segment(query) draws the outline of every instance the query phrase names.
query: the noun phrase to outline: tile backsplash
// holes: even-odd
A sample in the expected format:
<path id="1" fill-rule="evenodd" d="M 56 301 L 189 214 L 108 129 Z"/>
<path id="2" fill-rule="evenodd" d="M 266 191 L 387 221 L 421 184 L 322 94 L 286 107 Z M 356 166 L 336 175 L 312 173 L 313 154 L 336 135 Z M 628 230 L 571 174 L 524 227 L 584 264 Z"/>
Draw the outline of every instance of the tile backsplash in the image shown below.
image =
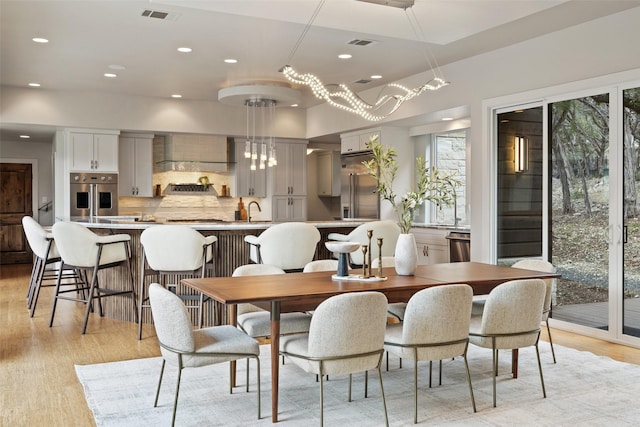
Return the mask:
<path id="1" fill-rule="evenodd" d="M 218 197 L 210 195 L 168 195 L 168 196 L 148 198 L 124 197 L 119 197 L 119 215 L 135 216 L 152 215 L 159 220 L 172 219 L 218 219 L 226 221 L 233 221 L 239 198 L 233 197 Z M 196 172 L 164 172 L 153 174 L 153 181 L 154 188 L 158 183 L 163 191 L 171 183 L 197 183 L 200 176 L 208 176 L 210 182 L 219 195 L 223 184 L 229 188 L 229 176 L 221 174 Z M 242 198 L 245 206 L 252 200 L 260 201 L 260 199 Z"/>

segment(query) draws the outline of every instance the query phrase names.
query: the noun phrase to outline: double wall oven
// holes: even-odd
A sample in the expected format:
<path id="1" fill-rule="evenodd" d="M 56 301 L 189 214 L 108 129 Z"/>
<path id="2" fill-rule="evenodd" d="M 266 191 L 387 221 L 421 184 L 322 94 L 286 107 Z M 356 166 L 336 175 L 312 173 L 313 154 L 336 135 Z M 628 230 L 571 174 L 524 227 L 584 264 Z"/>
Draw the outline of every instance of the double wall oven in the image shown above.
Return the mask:
<path id="1" fill-rule="evenodd" d="M 117 174 L 97 173 L 71 173 L 70 180 L 70 213 L 71 217 L 91 218 L 97 216 L 114 216 L 118 214 L 118 189 Z"/>

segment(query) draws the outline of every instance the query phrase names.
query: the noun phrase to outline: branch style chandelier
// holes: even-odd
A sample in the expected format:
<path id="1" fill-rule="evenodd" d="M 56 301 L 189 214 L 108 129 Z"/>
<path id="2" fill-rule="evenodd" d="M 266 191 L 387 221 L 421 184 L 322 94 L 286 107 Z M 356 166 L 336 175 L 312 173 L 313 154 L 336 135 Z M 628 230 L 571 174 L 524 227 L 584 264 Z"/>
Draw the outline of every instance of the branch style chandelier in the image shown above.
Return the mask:
<path id="1" fill-rule="evenodd" d="M 292 83 L 309 87 L 315 97 L 326 102 L 332 106 L 358 115 L 369 121 L 380 121 L 392 114 L 405 102 L 410 100 L 426 91 L 434 91 L 450 84 L 437 74 L 440 70 L 434 58 L 432 63 L 429 52 L 425 50 L 425 55 L 429 68 L 433 70 L 434 78 L 419 87 L 411 89 L 397 83 L 391 83 L 384 86 L 375 102 L 371 103 L 366 102 L 345 84 L 325 84 L 316 76 L 310 73 L 299 73 L 291 65 L 286 65 L 279 70 Z M 391 6 L 403 8 L 415 35 L 424 43 L 425 43 L 419 23 L 412 9 L 413 1 L 399 1 L 395 4 L 381 3 Z M 304 29 L 289 57 L 289 64 L 294 55 L 326 0 L 320 0 L 311 18 Z M 410 11 L 413 19 L 409 15 L 408 10 Z M 378 1 L 368 1 L 374 3 Z"/>

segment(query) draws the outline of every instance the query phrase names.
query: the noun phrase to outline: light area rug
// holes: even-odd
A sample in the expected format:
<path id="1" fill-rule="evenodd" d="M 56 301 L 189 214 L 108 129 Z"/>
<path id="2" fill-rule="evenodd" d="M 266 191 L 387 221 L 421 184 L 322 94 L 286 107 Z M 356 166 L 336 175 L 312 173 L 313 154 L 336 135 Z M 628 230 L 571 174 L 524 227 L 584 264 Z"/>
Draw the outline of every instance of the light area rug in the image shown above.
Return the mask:
<path id="1" fill-rule="evenodd" d="M 506 426 L 571 426 L 638 425 L 640 421 L 640 366 L 621 362 L 560 346 L 555 347 L 558 363 L 553 365 L 548 343 L 541 343 L 540 348 L 547 398 L 543 399 L 534 348 L 521 349 L 520 354 L 520 370 L 518 379 L 511 378 L 510 352 L 500 351 L 500 371 L 497 383 L 497 408 L 492 406 L 491 350 L 470 346 L 468 356 L 478 412 L 473 414 L 462 357 L 443 362 L 442 385 L 438 386 L 436 363 L 434 363 L 433 388 L 428 388 L 428 363 L 420 363 L 418 424 L 461 426 L 465 425 Z M 170 425 L 176 370 L 168 365 L 157 408 L 152 407 L 161 361 L 160 357 L 90 365 L 76 365 L 76 371 L 98 426 L 157 426 Z M 176 421 L 177 426 L 222 426 L 271 425 L 271 392 L 269 346 L 261 346 L 262 419 L 257 421 L 256 404 L 255 361 L 250 362 L 250 393 L 245 392 L 245 361 L 238 363 L 238 385 L 232 394 L 228 393 L 229 364 L 183 370 Z M 325 384 L 325 406 L 324 421 L 326 426 L 376 426 L 385 425 L 377 372 L 371 371 L 369 375 L 369 397 L 364 399 L 364 375 L 354 375 L 352 403 L 347 401 L 347 377 L 332 377 Z M 315 376 L 305 373 L 291 363 L 286 363 L 280 370 L 279 425 L 302 426 L 319 425 L 319 384 L 315 382 Z M 390 424 L 394 426 L 410 425 L 413 421 L 413 364 L 406 360 L 402 369 L 398 369 L 398 359 L 390 358 L 390 371 L 382 371 Z"/>

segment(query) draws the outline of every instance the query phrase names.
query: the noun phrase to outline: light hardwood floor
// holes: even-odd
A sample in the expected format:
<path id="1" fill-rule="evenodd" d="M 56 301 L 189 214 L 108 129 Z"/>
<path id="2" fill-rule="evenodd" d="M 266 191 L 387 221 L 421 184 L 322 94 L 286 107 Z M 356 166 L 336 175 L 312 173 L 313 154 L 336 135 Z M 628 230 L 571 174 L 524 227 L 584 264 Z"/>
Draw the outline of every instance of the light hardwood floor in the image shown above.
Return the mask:
<path id="1" fill-rule="evenodd" d="M 30 265 L 0 266 L 0 390 L 1 426 L 45 425 L 50 426 L 94 426 L 93 416 L 87 406 L 82 389 L 75 374 L 74 364 L 89 364 L 158 356 L 159 349 L 152 326 L 145 325 L 142 341 L 136 340 L 136 324 L 101 318 L 96 314 L 91 315 L 86 335 L 80 335 L 84 307 L 80 304 L 66 301 L 59 302 L 53 327 L 48 328 L 53 288 L 43 288 L 34 319 L 30 318 L 26 306 L 25 299 L 30 273 Z M 554 342 L 566 346 L 588 351 L 623 361 L 640 364 L 640 350 L 577 335 L 553 329 Z M 541 335 L 546 340 L 546 332 Z"/>

